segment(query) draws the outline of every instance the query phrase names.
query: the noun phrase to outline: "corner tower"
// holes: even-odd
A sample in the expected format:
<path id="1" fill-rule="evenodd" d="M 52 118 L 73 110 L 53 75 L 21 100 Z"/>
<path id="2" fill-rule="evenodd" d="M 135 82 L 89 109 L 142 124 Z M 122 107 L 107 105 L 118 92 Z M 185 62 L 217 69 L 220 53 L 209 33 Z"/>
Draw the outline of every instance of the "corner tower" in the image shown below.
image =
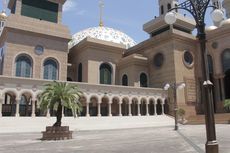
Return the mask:
<path id="1" fill-rule="evenodd" d="M 1 45 L 0 47 L 5 46 L 4 57 L 4 61 L 3 65 L 2 74 L 6 76 L 33 78 L 38 79 L 61 80 L 66 80 L 67 72 L 67 63 L 68 47 L 68 43 L 71 37 L 70 33 L 68 28 L 62 24 L 62 8 L 66 0 L 9 0 L 8 7 L 11 11 L 10 15 L 7 18 L 2 34 L 0 38 Z"/>
<path id="2" fill-rule="evenodd" d="M 230 1 L 228 0 L 224 0 L 223 3 L 223 7 L 225 8 L 226 12 L 226 17 L 229 18 L 230 18 Z"/>
<path id="3" fill-rule="evenodd" d="M 178 5 L 178 0 L 158 0 L 159 6 L 159 15 L 165 15 L 168 11 L 169 10 L 174 7 Z"/>
<path id="4" fill-rule="evenodd" d="M 152 20 L 143 25 L 143 30 L 149 34 L 151 38 L 165 31 L 176 29 L 184 33 L 191 34 L 195 27 L 195 22 L 193 19 L 186 17 L 186 16 L 179 13 L 178 10 L 174 10 L 174 11 L 177 15 L 177 20 L 175 24 L 173 25 L 169 25 L 165 23 L 164 18 L 165 14 L 172 8 L 176 7 L 178 4 L 178 0 L 160 0 L 158 1 L 159 7 L 159 17 L 156 17 Z"/>

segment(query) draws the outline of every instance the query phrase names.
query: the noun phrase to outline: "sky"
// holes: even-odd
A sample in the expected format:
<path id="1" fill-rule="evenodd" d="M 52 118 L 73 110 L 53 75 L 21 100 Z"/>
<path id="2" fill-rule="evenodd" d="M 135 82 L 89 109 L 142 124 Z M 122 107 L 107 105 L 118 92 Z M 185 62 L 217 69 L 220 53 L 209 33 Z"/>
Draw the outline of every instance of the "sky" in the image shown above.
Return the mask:
<path id="1" fill-rule="evenodd" d="M 116 29 L 121 31 L 125 33 L 135 40 L 138 43 L 147 39 L 149 36 L 147 33 L 143 31 L 143 24 L 151 20 L 156 16 L 159 16 L 158 0 L 104 0 L 103 17 L 104 26 Z M 78 32 L 87 28 L 94 27 L 99 25 L 99 0 L 67 0 L 64 6 L 63 11 L 63 24 L 68 26 L 70 28 L 71 34 Z M 212 23 L 209 16 L 207 19 L 207 25 L 211 25 Z M 0 7 L 1 11 L 2 9 L 3 3 Z"/>

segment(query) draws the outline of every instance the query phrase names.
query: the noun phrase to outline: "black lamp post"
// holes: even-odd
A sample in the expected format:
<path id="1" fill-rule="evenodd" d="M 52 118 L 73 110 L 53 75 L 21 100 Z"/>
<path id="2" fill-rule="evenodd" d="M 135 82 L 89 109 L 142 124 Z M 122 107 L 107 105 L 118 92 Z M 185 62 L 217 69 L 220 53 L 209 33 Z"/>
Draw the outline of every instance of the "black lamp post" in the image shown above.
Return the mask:
<path id="1" fill-rule="evenodd" d="M 187 0 L 180 4 L 176 7 L 169 10 L 170 11 L 174 10 L 181 9 L 185 10 L 191 13 L 191 14 L 194 18 L 196 22 L 196 26 L 198 34 L 197 35 L 200 45 L 200 55 L 202 59 L 202 68 L 203 76 L 202 78 L 204 91 L 205 91 L 204 95 L 205 99 L 204 103 L 205 105 L 205 111 L 206 133 L 207 137 L 206 148 L 206 153 L 218 153 L 218 144 L 216 140 L 216 132 L 215 128 L 214 111 L 213 106 L 212 91 L 213 85 L 210 80 L 209 75 L 208 63 L 207 58 L 206 42 L 205 23 L 205 15 L 208 7 L 211 7 L 215 9 L 212 14 L 213 20 L 218 22 L 222 20 L 223 18 L 223 12 L 217 8 L 218 7 L 211 5 L 213 6 L 209 6 L 210 0 Z M 175 23 L 176 19 L 176 13 L 172 12 L 168 12 L 165 17 L 165 19 L 166 23 L 171 24 Z"/>

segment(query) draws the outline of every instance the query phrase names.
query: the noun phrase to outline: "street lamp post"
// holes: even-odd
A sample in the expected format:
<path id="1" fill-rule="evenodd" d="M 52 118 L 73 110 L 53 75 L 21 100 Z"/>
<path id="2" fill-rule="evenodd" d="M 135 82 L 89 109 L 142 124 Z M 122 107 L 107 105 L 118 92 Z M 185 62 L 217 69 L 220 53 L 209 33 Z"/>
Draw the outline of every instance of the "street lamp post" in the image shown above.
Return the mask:
<path id="1" fill-rule="evenodd" d="M 183 89 L 185 87 L 185 83 L 178 83 L 168 84 L 168 83 L 164 86 L 164 90 L 167 90 L 171 87 L 173 89 L 174 99 L 174 112 L 175 126 L 174 130 L 176 130 L 177 132 L 178 128 L 178 116 L 177 111 L 178 111 L 177 96 L 177 89 Z"/>
<path id="2" fill-rule="evenodd" d="M 212 17 L 214 21 L 218 22 L 222 20 L 223 18 L 223 12 L 220 10 L 215 6 L 209 6 L 210 0 L 187 0 L 180 4 L 176 7 L 169 10 L 170 11 L 178 9 L 182 9 L 187 11 L 191 13 L 191 14 L 194 18 L 196 22 L 196 26 L 198 34 L 197 33 L 198 40 L 199 38 L 200 47 L 202 62 L 203 78 L 202 76 L 203 83 L 205 102 L 204 101 L 205 107 L 205 111 L 206 133 L 207 137 L 206 148 L 206 153 L 218 153 L 218 144 L 216 140 L 216 134 L 215 125 L 214 114 L 212 98 L 212 91 L 213 85 L 210 80 L 209 76 L 209 72 L 207 58 L 206 42 L 205 23 L 205 15 L 208 7 L 211 7 L 215 9 L 212 13 Z M 175 23 L 176 19 L 176 14 L 173 12 L 168 12 L 165 17 L 165 21 L 166 23 L 171 24 Z"/>

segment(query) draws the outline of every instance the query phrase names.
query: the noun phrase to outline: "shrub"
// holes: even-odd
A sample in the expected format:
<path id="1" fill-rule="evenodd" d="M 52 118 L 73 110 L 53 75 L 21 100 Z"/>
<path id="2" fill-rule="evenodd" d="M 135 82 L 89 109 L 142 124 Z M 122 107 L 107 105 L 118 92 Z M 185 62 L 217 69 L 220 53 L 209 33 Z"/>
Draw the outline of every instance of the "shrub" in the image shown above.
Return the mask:
<path id="1" fill-rule="evenodd" d="M 225 99 L 224 103 L 224 107 L 225 107 L 227 111 L 230 111 L 230 99 Z"/>

